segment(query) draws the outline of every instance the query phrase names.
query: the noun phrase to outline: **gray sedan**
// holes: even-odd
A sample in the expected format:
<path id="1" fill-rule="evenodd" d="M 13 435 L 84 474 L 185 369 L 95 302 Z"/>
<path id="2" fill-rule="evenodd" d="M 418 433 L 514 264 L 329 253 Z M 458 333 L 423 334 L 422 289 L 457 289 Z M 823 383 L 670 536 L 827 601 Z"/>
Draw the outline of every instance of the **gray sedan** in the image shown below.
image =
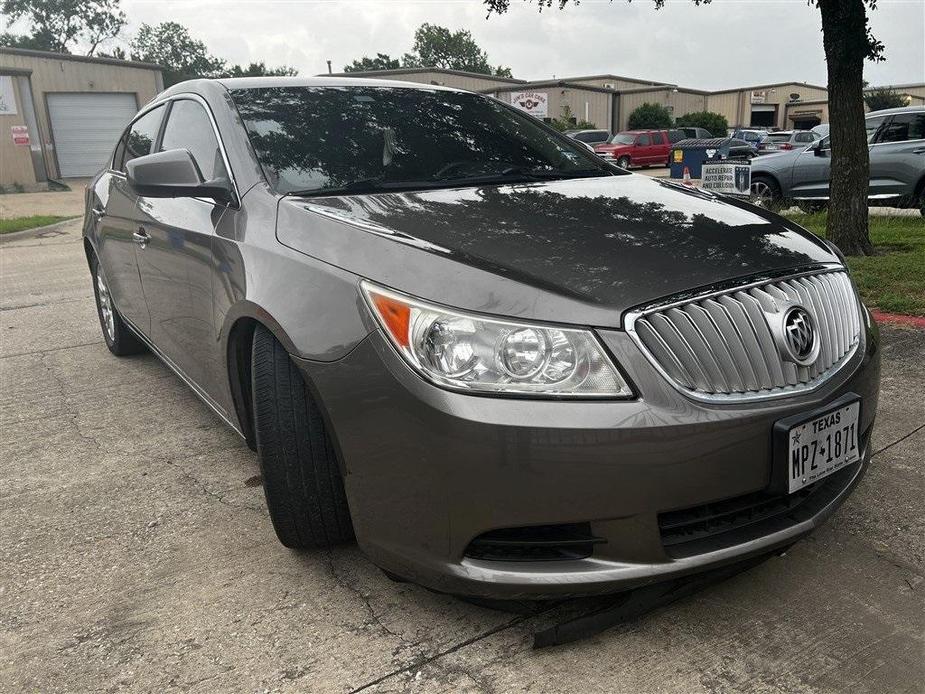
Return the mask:
<path id="1" fill-rule="evenodd" d="M 925 215 L 925 107 L 917 106 L 873 112 L 867 115 L 866 122 L 870 152 L 870 178 L 869 199 L 873 203 L 904 208 L 919 208 Z M 753 203 L 772 209 L 780 208 L 786 200 L 793 200 L 807 212 L 824 208 L 828 199 L 831 162 L 830 138 L 826 137 L 808 146 L 786 152 L 766 155 L 752 162 L 752 183 Z"/>
<path id="2" fill-rule="evenodd" d="M 820 525 L 845 500 L 868 466 L 879 387 L 878 331 L 833 246 L 764 209 L 614 167 L 535 118 L 485 96 L 432 85 L 342 78 L 246 78 L 176 84 L 143 108 L 121 136 L 109 164 L 89 185 L 83 238 L 104 341 L 117 357 L 149 349 L 182 378 L 258 455 L 269 514 L 280 542 L 294 549 L 324 548 L 355 538 L 367 556 L 390 575 L 444 592 L 502 598 L 543 598 L 620 590 L 730 564 L 785 548 Z M 115 371 L 130 376 L 132 361 Z"/>

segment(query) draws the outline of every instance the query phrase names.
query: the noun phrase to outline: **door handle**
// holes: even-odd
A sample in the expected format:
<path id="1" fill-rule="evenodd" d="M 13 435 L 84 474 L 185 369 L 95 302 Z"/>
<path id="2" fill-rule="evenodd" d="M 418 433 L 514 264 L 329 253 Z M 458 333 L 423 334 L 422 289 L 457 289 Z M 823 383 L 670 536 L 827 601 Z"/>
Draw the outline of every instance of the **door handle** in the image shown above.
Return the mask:
<path id="1" fill-rule="evenodd" d="M 90 209 L 91 212 L 97 220 L 101 219 L 105 213 L 105 209 L 101 208 L 95 206 Z"/>
<path id="2" fill-rule="evenodd" d="M 134 241 L 142 248 L 144 248 L 150 240 L 150 237 L 143 227 L 139 227 L 137 231 L 133 232 L 132 236 Z"/>

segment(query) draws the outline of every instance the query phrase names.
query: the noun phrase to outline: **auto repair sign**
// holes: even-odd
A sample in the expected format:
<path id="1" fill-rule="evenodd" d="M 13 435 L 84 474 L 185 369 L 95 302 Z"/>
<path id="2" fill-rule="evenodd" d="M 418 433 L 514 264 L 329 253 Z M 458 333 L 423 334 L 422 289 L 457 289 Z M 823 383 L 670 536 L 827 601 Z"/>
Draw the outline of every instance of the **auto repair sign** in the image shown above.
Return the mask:
<path id="1" fill-rule="evenodd" d="M 723 163 L 704 163 L 702 167 L 701 184 L 703 189 L 722 194 L 747 196 L 750 192 L 751 176 L 751 167 L 749 163 L 725 162 Z"/>
<path id="2" fill-rule="evenodd" d="M 543 92 L 526 91 L 513 93 L 511 97 L 511 104 L 517 108 L 534 116 L 541 119 L 547 117 L 548 113 L 548 102 L 547 93 Z"/>

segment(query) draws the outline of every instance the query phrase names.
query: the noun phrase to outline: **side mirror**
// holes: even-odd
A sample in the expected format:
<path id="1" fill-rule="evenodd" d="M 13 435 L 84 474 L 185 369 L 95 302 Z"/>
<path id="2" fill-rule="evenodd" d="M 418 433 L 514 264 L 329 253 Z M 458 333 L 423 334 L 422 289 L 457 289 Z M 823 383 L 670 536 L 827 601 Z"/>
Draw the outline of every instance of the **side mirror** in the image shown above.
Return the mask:
<path id="1" fill-rule="evenodd" d="M 191 154 L 186 149 L 173 149 L 131 159 L 126 165 L 128 183 L 139 195 L 147 197 L 164 198 L 198 197 L 211 198 L 221 203 L 235 203 L 236 199 L 232 184 L 228 179 L 222 178 L 204 181 L 199 168 Z"/>
<path id="2" fill-rule="evenodd" d="M 822 148 L 823 140 L 816 140 L 810 147 L 816 157 L 823 157 L 828 156 L 829 152 L 828 148 Z"/>

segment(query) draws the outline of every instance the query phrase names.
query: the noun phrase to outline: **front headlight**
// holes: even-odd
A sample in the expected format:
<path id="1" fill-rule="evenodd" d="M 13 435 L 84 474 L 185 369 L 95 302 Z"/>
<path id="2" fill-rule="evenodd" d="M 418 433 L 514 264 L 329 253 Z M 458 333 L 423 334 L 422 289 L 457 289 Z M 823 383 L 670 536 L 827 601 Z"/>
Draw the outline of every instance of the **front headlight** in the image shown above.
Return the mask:
<path id="1" fill-rule="evenodd" d="M 394 346 L 414 370 L 439 385 L 458 391 L 550 397 L 593 398 L 629 398 L 633 393 L 590 331 L 505 321 L 443 308 L 363 281 L 361 286 L 373 313 Z"/>

